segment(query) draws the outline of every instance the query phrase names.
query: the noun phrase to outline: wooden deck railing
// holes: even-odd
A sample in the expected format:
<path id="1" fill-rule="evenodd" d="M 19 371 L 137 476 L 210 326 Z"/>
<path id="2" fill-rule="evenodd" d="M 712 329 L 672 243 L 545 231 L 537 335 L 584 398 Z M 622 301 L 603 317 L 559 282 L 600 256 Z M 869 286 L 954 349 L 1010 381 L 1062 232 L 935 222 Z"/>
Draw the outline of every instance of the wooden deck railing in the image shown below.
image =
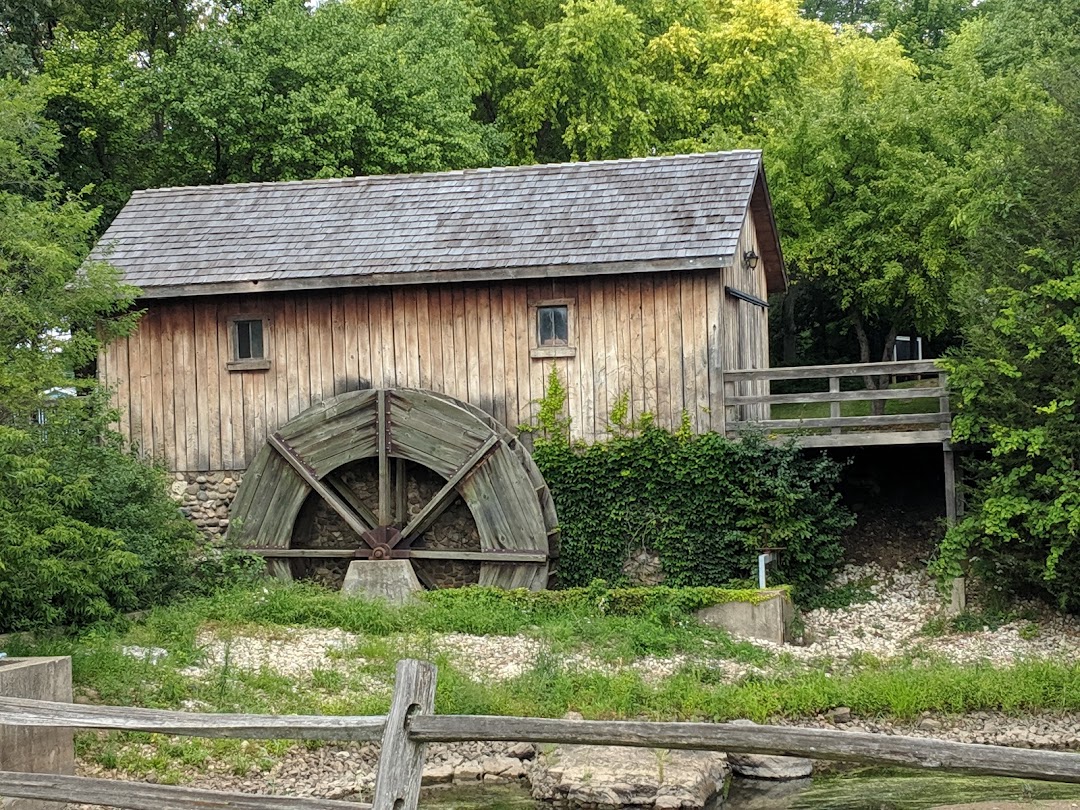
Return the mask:
<path id="1" fill-rule="evenodd" d="M 945 374 L 931 361 L 902 361 L 861 364 L 828 365 L 728 371 L 724 373 L 727 434 L 733 437 L 748 429 L 763 430 L 776 442 L 795 437 L 801 446 L 818 447 L 895 444 L 941 443 L 949 440 L 951 418 Z M 845 416 L 842 412 L 844 403 L 909 401 L 936 400 L 932 412 Z M 845 378 L 875 377 L 882 381 L 900 375 L 928 376 L 928 385 L 842 391 L 841 381 Z M 806 405 L 829 403 L 829 416 L 778 418 L 773 405 Z M 783 380 L 822 380 L 829 390 L 803 393 L 772 393 L 771 382 Z"/>
<path id="2" fill-rule="evenodd" d="M 178 807 L 197 807 L 207 810 L 286 808 L 308 810 L 416 810 L 426 742 L 518 741 L 775 754 L 981 775 L 1016 777 L 1080 784 L 1080 755 L 1074 754 L 820 729 L 680 722 L 586 721 L 511 717 L 434 715 L 435 666 L 407 659 L 398 664 L 391 709 L 387 717 L 218 715 L 103 706 L 91 706 L 0 697 L 0 725 L 136 731 L 213 738 L 285 739 L 344 741 L 382 741 L 372 804 L 297 797 L 237 793 L 105 779 L 0 771 L 0 796 L 101 805 L 138 810 L 173 810 Z"/>

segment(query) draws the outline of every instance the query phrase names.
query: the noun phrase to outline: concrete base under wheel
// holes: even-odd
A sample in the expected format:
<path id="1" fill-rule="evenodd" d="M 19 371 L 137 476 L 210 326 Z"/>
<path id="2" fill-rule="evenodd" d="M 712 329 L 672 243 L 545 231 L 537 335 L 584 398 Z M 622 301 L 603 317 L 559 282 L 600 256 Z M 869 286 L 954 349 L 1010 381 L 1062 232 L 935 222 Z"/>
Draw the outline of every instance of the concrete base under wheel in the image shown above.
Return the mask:
<path id="1" fill-rule="evenodd" d="M 382 599 L 393 605 L 401 605 L 415 600 L 416 594 L 425 590 L 416 576 L 410 560 L 376 560 L 368 561 L 356 560 L 350 563 L 341 590 L 343 595 L 361 596 L 371 599 Z"/>
<path id="2" fill-rule="evenodd" d="M 73 737 L 73 730 L 63 728 L 7 726 L 0 724 L 0 770 L 17 772 L 73 775 L 75 771 Z M 72 702 L 71 658 L 66 657 L 0 659 L 0 696 L 66 702 Z M 0 807 L 4 810 L 58 810 L 65 805 L 59 803 L 20 799 L 7 799 L 0 797 Z"/>

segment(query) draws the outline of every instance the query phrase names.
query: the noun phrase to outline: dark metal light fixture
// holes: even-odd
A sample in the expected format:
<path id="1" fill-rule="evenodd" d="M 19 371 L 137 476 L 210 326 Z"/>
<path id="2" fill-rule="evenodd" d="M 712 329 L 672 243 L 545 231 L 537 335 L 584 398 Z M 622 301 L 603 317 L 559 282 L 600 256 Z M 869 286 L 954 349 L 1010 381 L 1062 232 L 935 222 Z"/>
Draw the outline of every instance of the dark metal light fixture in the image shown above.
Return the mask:
<path id="1" fill-rule="evenodd" d="M 743 254 L 744 266 L 751 271 L 756 270 L 759 262 L 759 257 L 752 248 Z"/>

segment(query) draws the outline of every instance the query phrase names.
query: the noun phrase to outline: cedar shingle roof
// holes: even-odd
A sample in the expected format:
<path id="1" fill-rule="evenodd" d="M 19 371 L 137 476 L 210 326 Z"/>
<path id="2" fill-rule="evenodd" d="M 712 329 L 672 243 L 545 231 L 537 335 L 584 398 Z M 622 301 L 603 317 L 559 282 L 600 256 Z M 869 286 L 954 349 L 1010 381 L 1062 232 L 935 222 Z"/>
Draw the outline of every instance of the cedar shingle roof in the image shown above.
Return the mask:
<path id="1" fill-rule="evenodd" d="M 743 217 L 753 201 L 770 289 L 783 288 L 784 276 L 758 150 L 693 155 L 323 180 L 169 188 L 136 192 L 100 240 L 93 254 L 122 269 L 125 279 L 153 297 L 342 286 L 570 275 L 729 266 L 733 262 Z"/>

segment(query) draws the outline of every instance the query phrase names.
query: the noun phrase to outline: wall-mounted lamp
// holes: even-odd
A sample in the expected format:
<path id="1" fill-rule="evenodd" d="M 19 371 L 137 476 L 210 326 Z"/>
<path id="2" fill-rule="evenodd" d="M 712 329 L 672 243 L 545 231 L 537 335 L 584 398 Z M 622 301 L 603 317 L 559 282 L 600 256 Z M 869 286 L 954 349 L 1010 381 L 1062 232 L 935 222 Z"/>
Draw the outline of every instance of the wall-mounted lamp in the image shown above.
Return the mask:
<path id="1" fill-rule="evenodd" d="M 759 262 L 759 257 L 752 249 L 744 253 L 743 262 L 744 260 L 744 266 L 751 271 L 756 270 Z"/>

